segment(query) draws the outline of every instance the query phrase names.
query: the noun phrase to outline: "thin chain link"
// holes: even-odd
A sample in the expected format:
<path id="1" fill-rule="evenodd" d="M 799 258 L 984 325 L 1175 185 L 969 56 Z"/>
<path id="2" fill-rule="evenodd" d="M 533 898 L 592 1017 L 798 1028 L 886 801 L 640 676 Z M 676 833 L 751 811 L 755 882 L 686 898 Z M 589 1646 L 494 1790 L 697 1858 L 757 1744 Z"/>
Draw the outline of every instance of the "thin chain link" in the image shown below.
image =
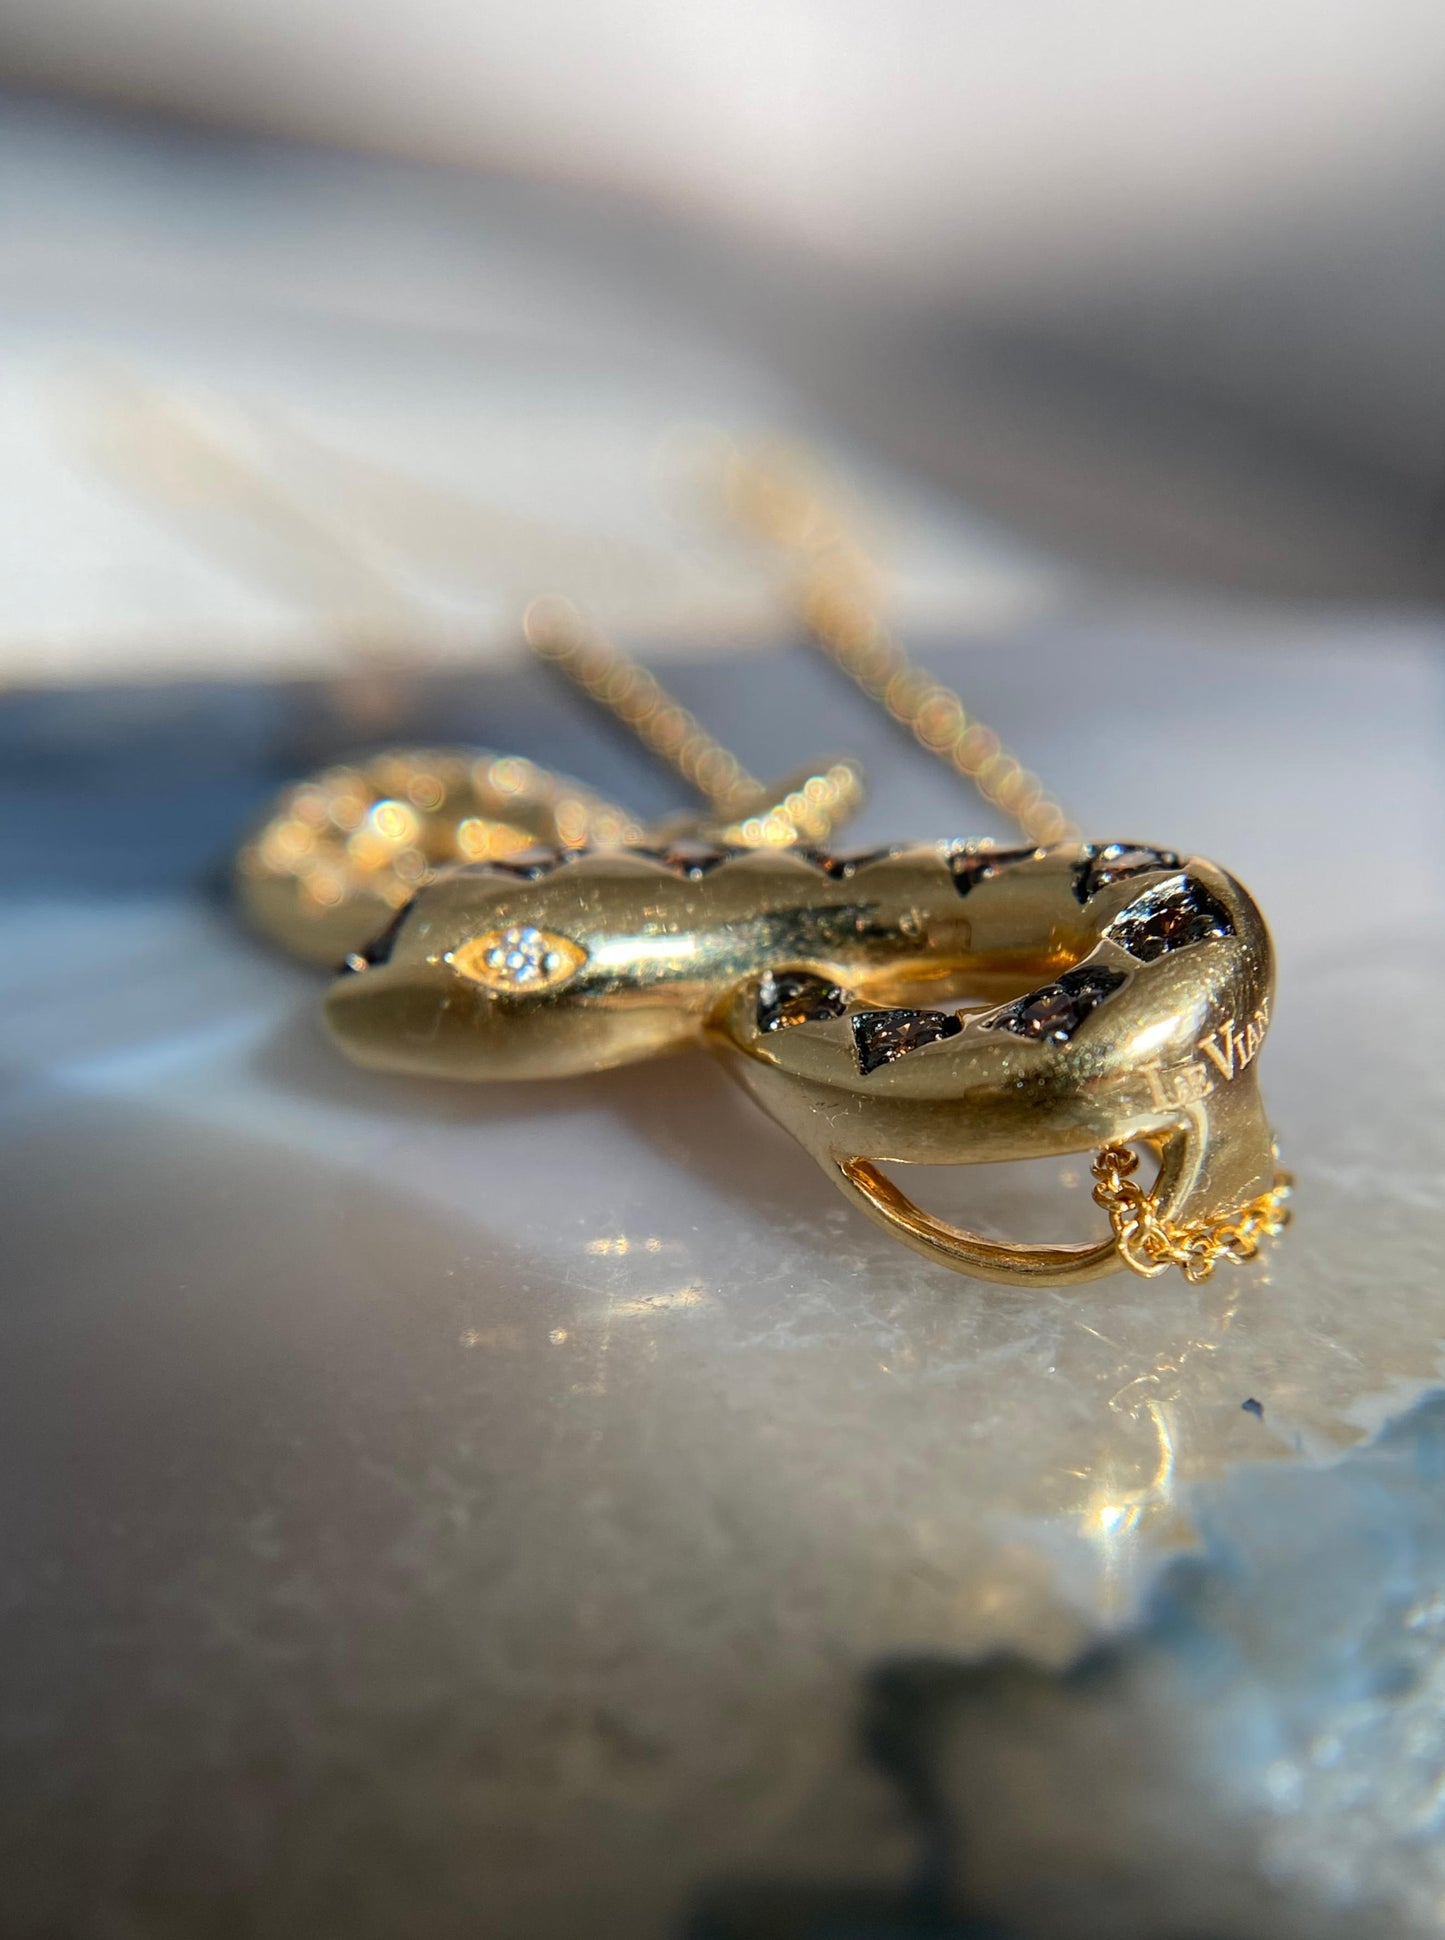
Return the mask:
<path id="1" fill-rule="evenodd" d="M 1192 1285 L 1207 1282 L 1221 1259 L 1241 1265 L 1257 1256 L 1262 1239 L 1277 1237 L 1290 1221 L 1291 1174 L 1278 1170 L 1273 1187 L 1227 1218 L 1181 1224 L 1159 1218 L 1155 1198 L 1132 1179 L 1139 1160 L 1129 1147 L 1105 1147 L 1093 1161 L 1094 1199 L 1107 1212 L 1121 1257 L 1135 1273 L 1152 1278 L 1176 1265 Z"/>
<path id="2" fill-rule="evenodd" d="M 775 462 L 735 458 L 728 469 L 728 499 L 737 517 L 784 553 L 793 571 L 793 595 L 801 617 L 817 647 L 867 695 L 912 735 L 915 741 L 1016 822 L 1029 841 L 1042 844 L 1077 838 L 1079 831 L 1063 808 L 985 722 L 971 717 L 958 693 L 912 661 L 883 621 L 876 566 L 854 539 L 844 520 L 813 485 L 801 460 L 785 457 Z"/>
<path id="3" fill-rule="evenodd" d="M 841 759 L 799 777 L 781 793 L 760 781 L 640 664 L 627 655 L 565 599 L 548 597 L 533 601 L 524 618 L 524 638 L 538 659 L 555 667 L 614 718 L 709 804 L 717 839 L 745 848 L 787 846 L 797 842 L 825 842 L 858 806 L 864 794 L 861 772 L 853 762 Z"/>
<path id="4" fill-rule="evenodd" d="M 763 794 L 763 784 L 641 665 L 620 650 L 565 600 L 550 598 L 533 601 L 523 623 L 527 643 L 538 658 L 557 667 L 595 702 L 611 714 L 723 818 L 729 818 Z"/>

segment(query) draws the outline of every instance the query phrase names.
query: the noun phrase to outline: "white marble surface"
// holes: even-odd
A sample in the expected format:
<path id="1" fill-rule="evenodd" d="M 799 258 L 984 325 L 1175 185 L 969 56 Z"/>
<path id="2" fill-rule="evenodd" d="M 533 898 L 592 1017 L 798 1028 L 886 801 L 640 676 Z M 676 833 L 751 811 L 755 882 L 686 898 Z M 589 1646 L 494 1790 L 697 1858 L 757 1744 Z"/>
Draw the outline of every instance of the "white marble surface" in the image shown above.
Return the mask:
<path id="1" fill-rule="evenodd" d="M 1252 884 L 1277 927 L 1282 987 L 1262 1075 L 1299 1188 L 1298 1224 L 1267 1267 L 1194 1289 L 1120 1279 L 1041 1299 L 976 1285 L 925 1266 L 851 1214 L 818 1173 L 699 1056 L 575 1085 L 478 1093 L 369 1078 L 338 1065 L 316 1031 L 313 980 L 266 957 L 169 865 L 129 894 L 72 876 L 9 900 L 4 919 L 5 1217 L 0 1404 L 6 1682 L 0 1713 L 0 1896 L 11 1932 L 330 1935 L 663 1934 L 706 1882 L 736 1872 L 895 1876 L 912 1849 L 901 1806 L 855 1748 L 858 1681 L 883 1656 L 1012 1647 L 1053 1662 L 1133 1616 L 1162 1562 L 1193 1541 L 1196 1488 L 1260 1462 L 1330 1462 L 1437 1379 L 1445 1320 L 1440 1223 L 1440 664 L 1428 630 L 1339 625 L 1308 645 L 1252 640 L 1241 615 L 1227 644 L 1038 633 L 1001 654 L 938 653 L 1100 831 L 1216 852 Z M 762 767 L 808 723 L 869 757 L 878 788 L 860 835 L 977 828 L 971 805 L 916 763 L 819 668 L 778 660 L 765 718 L 735 664 L 694 671 L 691 698 Z M 1036 1232 L 1092 1219 L 1084 1184 L 1017 1170 L 948 1188 L 987 1224 Z M 34 730 L 6 814 L 27 843 L 25 764 L 42 765 Z"/>
<path id="2" fill-rule="evenodd" d="M 1000 1918 L 1020 1937 L 1067 1932 L 1077 1940 L 1171 1940 L 1204 1932 L 1295 1940 L 1424 1940 L 1441 1932 L 1445 1857 L 1441 1787 L 1441 1692 L 1445 1677 L 1445 1513 L 1441 1490 L 1445 1411 L 1438 1393 L 1337 1468 L 1240 1469 L 1210 1494 L 1201 1519 L 1206 1558 L 1171 1572 L 1142 1632 L 1093 1653 L 1062 1678 L 1042 1678 L 1017 1665 L 903 1664 L 875 1682 L 874 1707 L 887 1708 L 896 1764 L 943 1801 L 941 1846 L 951 1862 L 945 1900 Z"/>

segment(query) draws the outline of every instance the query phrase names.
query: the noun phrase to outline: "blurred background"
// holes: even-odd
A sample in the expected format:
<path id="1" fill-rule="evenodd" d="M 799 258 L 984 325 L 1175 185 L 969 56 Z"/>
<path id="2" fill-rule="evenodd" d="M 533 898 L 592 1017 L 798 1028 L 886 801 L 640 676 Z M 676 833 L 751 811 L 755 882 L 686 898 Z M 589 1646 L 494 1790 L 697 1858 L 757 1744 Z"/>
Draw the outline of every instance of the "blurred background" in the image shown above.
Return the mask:
<path id="1" fill-rule="evenodd" d="M 218 0 L 9 0 L 0 19 L 5 462 L 24 482 L 3 540 L 8 609 L 0 653 L 21 678 L 109 654 L 119 672 L 186 632 L 191 667 L 315 656 L 318 607 L 394 632 L 409 572 L 413 629 L 502 631 L 497 558 L 535 544 L 515 578 L 564 579 L 595 599 L 598 555 L 610 549 L 617 611 L 659 633 L 746 631 L 747 586 L 694 585 L 671 532 L 647 546 L 656 437 L 670 421 L 715 418 L 820 436 L 857 467 L 887 467 L 973 523 L 973 578 L 928 609 L 979 631 L 1048 602 L 1120 599 L 1162 585 L 1197 596 L 1434 602 L 1445 585 L 1445 234 L 1445 20 L 1428 0 L 1164 9 L 1133 0 L 1096 5 L 774 4 L 762 7 L 306 0 L 238 9 Z M 137 398 L 145 381 L 200 392 L 311 514 L 311 553 L 279 559 L 213 515 L 187 527 L 175 500 L 202 493 L 196 477 L 165 480 Z M 319 495 L 373 570 L 317 534 Z M 468 499 L 511 521 L 504 535 L 462 531 Z M 429 505 L 383 491 L 383 467 L 434 490 Z"/>
<path id="2" fill-rule="evenodd" d="M 1445 1930 L 1445 1523 L 1441 1523 L 1442 1139 L 1441 604 L 1445 591 L 1445 13 L 1436 0 L 1091 0 L 612 0 L 0 0 L 0 1169 L 7 1182 L 0 1350 L 0 1928 L 21 1940 L 552 1940 L 976 1940 L 980 1933 L 1118 1940 L 1424 1940 Z M 669 777 L 524 654 L 519 618 L 539 593 L 570 595 L 767 776 L 834 747 L 864 759 L 872 790 L 858 840 L 1008 828 L 913 750 L 797 638 L 781 568 L 721 516 L 716 434 L 810 449 L 842 495 L 901 639 L 965 695 L 1092 832 L 1217 853 L 1257 890 L 1278 942 L 1282 986 L 1263 1079 L 1299 1189 L 1299 1223 L 1263 1277 L 1015 1302 L 936 1274 L 842 1214 L 808 1162 L 749 1115 L 701 1056 L 592 1083 L 476 1099 L 342 1071 L 315 1026 L 316 979 L 241 933 L 220 889 L 236 839 L 283 784 L 362 742 L 458 740 L 554 762 L 648 817 L 680 806 Z M 973 1189 L 1001 1231 L 1039 1220 L 1037 1180 Z M 1055 1181 L 1060 1218 L 1094 1219 L 1079 1169 Z"/>

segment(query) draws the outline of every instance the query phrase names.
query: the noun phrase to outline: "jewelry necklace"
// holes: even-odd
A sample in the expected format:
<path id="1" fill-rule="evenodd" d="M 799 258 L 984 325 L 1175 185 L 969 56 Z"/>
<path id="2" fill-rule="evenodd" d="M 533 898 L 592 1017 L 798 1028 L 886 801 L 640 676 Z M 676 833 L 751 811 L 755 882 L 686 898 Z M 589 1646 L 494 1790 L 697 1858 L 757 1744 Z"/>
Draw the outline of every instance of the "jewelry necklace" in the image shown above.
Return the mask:
<path id="1" fill-rule="evenodd" d="M 1126 1267 L 1149 1278 L 1177 1264 L 1196 1283 L 1223 1261 L 1244 1262 L 1287 1223 L 1288 1176 L 1278 1172 L 1254 1063 L 1269 1024 L 1274 962 L 1268 931 L 1248 892 L 1214 863 L 1137 843 L 1083 843 L 1059 805 L 948 689 L 914 666 L 882 625 L 869 564 L 836 516 L 793 476 L 749 466 L 733 476 L 734 505 L 792 560 L 799 610 L 815 643 L 912 734 L 1020 824 L 1027 846 L 947 840 L 845 856 L 817 846 L 857 797 L 857 771 L 844 763 L 768 792 L 637 667 L 562 607 L 533 608 L 529 640 L 704 794 L 702 813 L 646 833 L 621 809 L 513 757 L 394 753 L 299 785 L 243 851 L 237 868 L 246 906 L 277 940 L 314 959 L 331 920 L 300 913 L 306 901 L 365 920 L 325 1001 L 328 1027 L 345 1053 L 373 1069 L 489 1081 L 578 1075 L 705 1043 L 865 1214 L 927 1257 L 982 1278 L 1039 1286 L 1075 1284 Z M 922 1212 L 880 1168 L 885 1164 L 962 1164 L 1089 1151 L 1109 1237 L 1077 1246 L 989 1241 Z M 1158 1159 L 1152 1186 L 1137 1183 L 1135 1144 Z M 363 944 L 382 904 L 390 921 Z"/>

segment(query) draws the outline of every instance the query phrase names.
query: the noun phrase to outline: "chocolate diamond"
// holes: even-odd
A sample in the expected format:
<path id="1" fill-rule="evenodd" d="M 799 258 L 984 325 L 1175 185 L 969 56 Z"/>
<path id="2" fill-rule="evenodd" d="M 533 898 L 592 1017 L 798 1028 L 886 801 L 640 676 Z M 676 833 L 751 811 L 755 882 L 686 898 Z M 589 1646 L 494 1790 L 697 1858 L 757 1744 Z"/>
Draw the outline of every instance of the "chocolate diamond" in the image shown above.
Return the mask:
<path id="1" fill-rule="evenodd" d="M 862 868 L 874 862 L 886 859 L 897 852 L 894 848 L 888 847 L 839 855 L 815 849 L 798 849 L 797 853 L 833 880 L 848 880 Z"/>
<path id="2" fill-rule="evenodd" d="M 359 951 L 347 953 L 336 974 L 355 974 L 385 963 L 389 960 L 400 930 L 413 907 L 415 898 L 411 898 L 401 906 L 377 935 Z"/>
<path id="3" fill-rule="evenodd" d="M 670 844 L 665 850 L 647 852 L 655 855 L 668 867 L 689 880 L 698 880 L 732 857 L 738 851 L 690 838 L 682 838 Z"/>
<path id="4" fill-rule="evenodd" d="M 1040 851 L 1033 848 L 1002 849 L 966 844 L 951 849 L 946 856 L 953 878 L 954 884 L 960 896 L 966 896 L 981 882 L 992 878 L 1011 865 L 1031 858 Z"/>
<path id="5" fill-rule="evenodd" d="M 767 972 L 759 983 L 757 1006 L 757 1026 L 760 1031 L 771 1032 L 805 1023 L 828 1021 L 841 1015 L 849 1000 L 849 993 L 819 976 L 801 971 Z"/>
<path id="6" fill-rule="evenodd" d="M 1085 903 L 1099 890 L 1115 882 L 1155 870 L 1178 869 L 1180 858 L 1173 853 L 1129 843 L 1113 843 L 1101 849 L 1089 846 L 1083 858 L 1075 867 L 1073 881 L 1074 893 L 1079 903 Z"/>
<path id="7" fill-rule="evenodd" d="M 1221 902 L 1202 884 L 1192 878 L 1182 876 L 1147 890 L 1115 918 L 1104 934 L 1131 955 L 1147 963 L 1173 951 L 1211 939 L 1235 935 L 1233 922 Z"/>
<path id="8" fill-rule="evenodd" d="M 1091 1012 L 1125 981 L 1125 973 L 1102 965 L 1085 965 L 1064 973 L 1059 979 L 1016 1001 L 987 1025 L 987 1029 L 1006 1030 L 1023 1037 L 1060 1043 L 1067 1042 Z"/>
<path id="9" fill-rule="evenodd" d="M 663 847 L 629 845 L 625 853 L 648 859 L 687 879 L 696 880 L 740 852 L 691 837 L 681 837 Z"/>
<path id="10" fill-rule="evenodd" d="M 502 859 L 491 860 L 482 867 L 525 880 L 535 880 L 550 873 L 568 858 L 567 853 L 551 848 L 538 846 L 522 850 Z"/>
<path id="11" fill-rule="evenodd" d="M 890 1009 L 859 1013 L 851 1020 L 860 1075 L 865 1075 L 927 1045 L 959 1034 L 963 1026 L 954 1014 L 933 1010 Z"/>

